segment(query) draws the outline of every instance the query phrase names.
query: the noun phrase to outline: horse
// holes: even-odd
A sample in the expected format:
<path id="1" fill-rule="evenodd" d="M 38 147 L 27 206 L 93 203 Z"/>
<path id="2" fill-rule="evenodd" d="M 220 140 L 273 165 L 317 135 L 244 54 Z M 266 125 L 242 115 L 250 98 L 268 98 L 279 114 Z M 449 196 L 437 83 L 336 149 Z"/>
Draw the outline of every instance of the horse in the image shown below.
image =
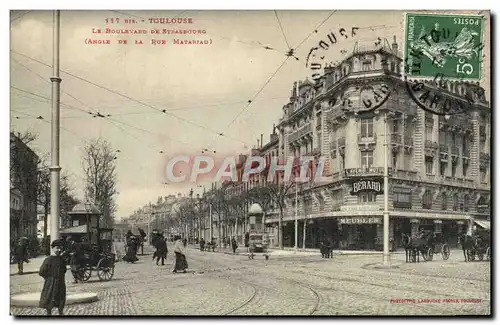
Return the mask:
<path id="1" fill-rule="evenodd" d="M 333 244 L 330 239 L 329 241 L 327 238 L 327 240 L 320 242 L 320 251 L 322 258 L 333 258 Z"/>
<path id="2" fill-rule="evenodd" d="M 405 249 L 406 260 L 407 264 L 409 261 L 414 262 L 419 262 L 420 253 L 425 260 L 432 257 L 425 255 L 429 252 L 429 248 L 433 248 L 434 244 L 434 240 L 435 234 L 431 231 L 425 230 L 416 235 L 402 234 L 402 245 Z"/>

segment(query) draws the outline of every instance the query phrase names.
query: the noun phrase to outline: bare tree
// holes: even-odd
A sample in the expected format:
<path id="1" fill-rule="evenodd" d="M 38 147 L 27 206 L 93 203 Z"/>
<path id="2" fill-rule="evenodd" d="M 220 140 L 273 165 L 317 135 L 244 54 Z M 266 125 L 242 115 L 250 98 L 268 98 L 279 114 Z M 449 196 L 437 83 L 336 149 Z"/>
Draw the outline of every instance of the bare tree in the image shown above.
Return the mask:
<path id="1" fill-rule="evenodd" d="M 278 184 L 274 183 L 268 185 L 268 190 L 271 197 L 273 201 L 279 209 L 278 234 L 278 238 L 279 248 L 283 250 L 283 217 L 285 206 L 285 200 L 289 193 L 290 189 L 295 188 L 293 187 L 297 184 L 293 182 L 282 182 Z"/>
<path id="2" fill-rule="evenodd" d="M 88 199 L 99 208 L 103 215 L 103 225 L 111 227 L 114 221 L 114 214 L 116 211 L 116 206 L 114 196 L 117 192 L 116 183 L 117 183 L 116 170 L 116 156 L 109 142 L 98 138 L 90 141 L 84 148 L 82 163 L 83 170 L 86 178 L 85 194 Z"/>

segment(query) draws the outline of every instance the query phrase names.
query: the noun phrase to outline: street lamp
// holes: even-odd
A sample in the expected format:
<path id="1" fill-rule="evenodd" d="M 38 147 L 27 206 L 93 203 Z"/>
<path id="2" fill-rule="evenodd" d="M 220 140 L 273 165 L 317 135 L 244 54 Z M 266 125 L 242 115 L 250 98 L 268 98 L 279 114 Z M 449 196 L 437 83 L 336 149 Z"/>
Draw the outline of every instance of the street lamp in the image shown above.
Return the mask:
<path id="1" fill-rule="evenodd" d="M 387 111 L 384 117 L 384 200 L 383 223 L 383 231 L 384 235 L 383 240 L 383 250 L 384 248 L 383 257 L 383 264 L 387 266 L 390 265 L 389 239 L 389 182 L 388 161 L 389 157 L 388 150 L 387 116 Z"/>

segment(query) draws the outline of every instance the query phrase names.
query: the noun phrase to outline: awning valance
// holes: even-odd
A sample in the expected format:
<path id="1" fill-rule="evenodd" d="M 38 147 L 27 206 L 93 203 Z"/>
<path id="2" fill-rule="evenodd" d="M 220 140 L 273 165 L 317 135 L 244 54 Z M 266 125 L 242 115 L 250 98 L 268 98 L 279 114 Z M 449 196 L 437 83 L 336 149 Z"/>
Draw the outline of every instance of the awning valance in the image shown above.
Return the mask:
<path id="1" fill-rule="evenodd" d="M 485 229 L 490 230 L 491 225 L 490 222 L 491 221 L 479 220 L 474 220 L 474 223 Z"/>

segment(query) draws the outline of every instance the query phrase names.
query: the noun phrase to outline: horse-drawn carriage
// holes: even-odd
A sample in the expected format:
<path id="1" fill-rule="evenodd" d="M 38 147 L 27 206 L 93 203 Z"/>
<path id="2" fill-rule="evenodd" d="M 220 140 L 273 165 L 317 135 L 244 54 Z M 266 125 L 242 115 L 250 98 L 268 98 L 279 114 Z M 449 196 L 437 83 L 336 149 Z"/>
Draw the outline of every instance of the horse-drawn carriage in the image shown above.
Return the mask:
<path id="1" fill-rule="evenodd" d="M 81 245 L 81 256 L 77 273 L 80 281 L 84 282 L 89 280 L 92 274 L 92 271 L 96 271 L 98 278 L 102 281 L 108 281 L 113 279 L 116 255 L 113 253 L 112 228 L 100 228 L 99 223 L 100 213 L 95 209 L 83 208 L 78 205 L 68 214 L 72 218 L 72 222 L 75 226 L 65 229 L 61 229 L 60 233 L 62 238 L 66 239 L 70 238 Z M 70 260 L 69 255 L 65 255 L 69 258 L 66 260 L 69 265 Z"/>
<path id="2" fill-rule="evenodd" d="M 420 232 L 414 235 L 402 234 L 402 243 L 406 253 L 406 262 L 418 262 L 420 254 L 425 261 L 432 261 L 434 255 L 441 254 L 442 260 L 448 260 L 450 256 L 450 250 L 449 246 L 445 241 L 441 232 L 435 232 L 431 230 L 421 230 Z"/>
<path id="3" fill-rule="evenodd" d="M 479 261 L 483 261 L 486 258 L 487 261 L 491 260 L 491 234 L 489 229 L 481 229 L 475 231 L 475 233 L 471 236 L 463 234 L 459 236 L 459 242 L 462 246 L 463 251 L 464 253 L 465 261 L 474 261 L 477 256 Z"/>

